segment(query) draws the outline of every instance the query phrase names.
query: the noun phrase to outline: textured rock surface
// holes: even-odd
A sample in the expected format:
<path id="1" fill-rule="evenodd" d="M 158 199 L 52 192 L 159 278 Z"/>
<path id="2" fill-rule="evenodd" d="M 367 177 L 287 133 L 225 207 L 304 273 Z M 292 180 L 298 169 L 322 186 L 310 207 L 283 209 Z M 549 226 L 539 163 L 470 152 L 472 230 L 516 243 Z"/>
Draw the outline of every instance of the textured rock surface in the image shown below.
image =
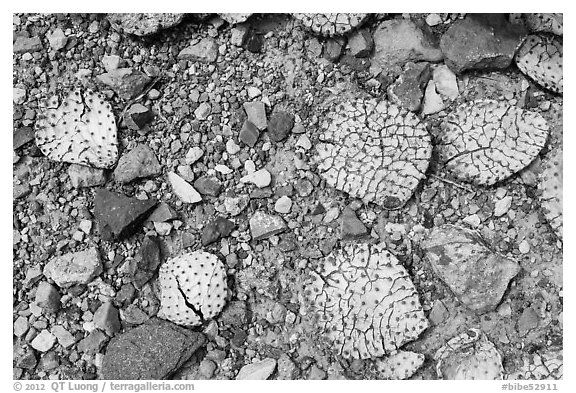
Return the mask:
<path id="1" fill-rule="evenodd" d="M 271 358 L 266 358 L 264 360 L 246 365 L 241 368 L 237 376 L 236 375 L 236 380 L 264 380 L 268 379 L 275 369 L 277 365 L 276 359 Z"/>
<path id="2" fill-rule="evenodd" d="M 167 260 L 161 267 L 159 273 L 159 281 L 161 289 L 161 313 L 163 317 L 177 324 L 185 326 L 196 326 L 216 316 L 225 305 L 227 294 L 226 273 L 223 265 L 215 255 L 200 251 L 195 251 Z"/>
<path id="3" fill-rule="evenodd" d="M 40 119 L 35 123 L 36 131 L 35 137 L 37 145 L 43 153 L 52 160 L 86 165 L 98 168 L 108 168 L 116 162 L 118 154 L 117 144 L 116 123 L 110 104 L 105 101 L 103 96 L 88 90 L 83 93 L 78 89 L 70 93 L 59 107 L 59 98 L 55 97 L 48 101 Z"/>
<path id="4" fill-rule="evenodd" d="M 477 232 L 449 224 L 439 227 L 435 227 L 427 238 L 422 242 L 421 246 L 434 271 L 448 286 L 461 302 L 470 309 L 479 314 L 494 310 L 500 302 L 510 280 L 516 276 L 520 270 L 518 263 L 492 251 Z"/>
<path id="5" fill-rule="evenodd" d="M 218 46 L 216 42 L 213 38 L 204 38 L 198 42 L 182 50 L 178 55 L 179 59 L 207 62 L 212 62 L 216 61 L 218 54 Z"/>
<path id="6" fill-rule="evenodd" d="M 98 81 L 114 90 L 122 99 L 126 101 L 134 98 L 141 94 L 151 80 L 147 75 L 140 71 L 132 68 L 119 68 L 97 76 Z"/>
<path id="7" fill-rule="evenodd" d="M 98 185 L 103 185 L 106 181 L 106 175 L 103 169 L 89 167 L 84 165 L 75 164 L 71 164 L 68 168 L 68 175 L 70 179 L 72 186 L 76 188 L 86 187 L 90 187 Z"/>
<path id="8" fill-rule="evenodd" d="M 309 14 L 305 13 L 296 13 L 292 15 L 301 22 L 304 26 L 313 32 L 324 36 L 343 35 L 356 28 L 364 22 L 368 15 L 369 14 L 357 13 L 313 13 Z"/>
<path id="9" fill-rule="evenodd" d="M 358 100 L 334 106 L 321 124 L 320 142 L 317 146 L 318 156 L 318 170 L 329 185 L 367 202 L 373 202 L 387 209 L 396 209 L 402 207 L 409 199 L 427 170 L 432 149 L 429 135 L 425 127 L 416 116 L 385 101 L 365 100 Z"/>
<path id="10" fill-rule="evenodd" d="M 52 259 L 44 268 L 43 274 L 54 281 L 58 286 L 63 288 L 78 284 L 87 284 L 102 272 L 102 265 L 97 248 L 91 248 L 84 251 L 66 254 Z"/>
<path id="11" fill-rule="evenodd" d="M 554 231 L 559 238 L 563 240 L 563 148 L 558 148 L 553 151 L 540 178 L 539 187 L 542 193 L 541 198 L 541 205 L 547 220 Z"/>
<path id="12" fill-rule="evenodd" d="M 534 380 L 557 379 L 563 379 L 563 354 L 561 349 L 557 348 L 551 348 L 541 352 L 537 352 L 527 355 L 522 358 L 522 366 L 515 372 L 506 376 L 506 379 L 521 380 Z"/>
<path id="13" fill-rule="evenodd" d="M 202 333 L 194 332 L 177 326 L 172 323 L 154 318 L 144 324 L 114 338 L 107 347 L 102 366 L 102 378 L 110 380 L 155 380 L 168 378 L 172 374 L 189 359 L 196 350 L 203 346 L 206 340 Z"/>
<path id="14" fill-rule="evenodd" d="M 127 153 L 122 155 L 114 172 L 114 179 L 119 182 L 126 183 L 138 178 L 151 176 L 161 174 L 161 167 L 159 162 L 151 148 L 146 145 L 140 144 Z"/>
<path id="15" fill-rule="evenodd" d="M 457 74 L 466 70 L 477 69 L 503 69 L 508 67 L 512 62 L 514 55 L 524 39 L 526 30 L 523 26 L 509 23 L 504 14 L 469 14 L 465 19 L 454 22 L 442 37 L 440 42 L 440 46 L 445 56 L 445 63 Z"/>
<path id="16" fill-rule="evenodd" d="M 143 36 L 155 33 L 162 29 L 168 28 L 177 25 L 182 21 L 184 14 L 180 13 L 111 13 L 106 16 L 113 26 L 120 28 L 125 32 L 130 34 L 134 34 L 139 36 Z"/>
<path id="17" fill-rule="evenodd" d="M 387 92 L 389 100 L 402 107 L 414 112 L 420 109 L 424 91 L 432 75 L 430 65 L 424 62 L 418 63 L 409 62 L 406 66 L 402 74 L 398 77 L 396 81 L 388 87 Z"/>
<path id="18" fill-rule="evenodd" d="M 421 367 L 424 362 L 424 355 L 417 353 L 402 350 L 391 354 L 381 359 L 377 359 L 375 362 L 375 367 L 378 372 L 379 378 L 387 380 L 403 380 L 409 378 Z"/>
<path id="19" fill-rule="evenodd" d="M 306 313 L 311 315 L 321 329 L 321 335 L 336 353 L 346 358 L 361 359 L 375 358 L 383 356 L 394 351 L 409 341 L 415 340 L 428 325 L 414 287 L 407 272 L 394 256 L 380 246 L 361 244 L 344 246 L 343 250 L 334 252 L 326 258 L 321 267 L 311 273 L 309 278 L 303 282 L 303 294 Z"/>
<path id="20" fill-rule="evenodd" d="M 530 35 L 519 49 L 516 55 L 516 64 L 521 71 L 540 85 L 556 93 L 563 93 L 563 44 L 560 38 L 541 35 Z"/>
<path id="21" fill-rule="evenodd" d="M 537 156 L 546 143 L 549 129 L 547 122 L 539 114 L 523 110 L 492 100 L 479 100 L 462 104 L 446 118 L 436 144 L 439 154 L 439 158 L 451 175 L 460 180 L 480 185 L 492 185 L 507 178 L 530 164 Z"/>
<path id="22" fill-rule="evenodd" d="M 468 331 L 452 338 L 441 348 L 436 353 L 434 358 L 437 362 L 436 370 L 439 378 L 447 380 L 496 380 L 503 379 L 504 370 L 502 364 L 502 359 L 500 354 L 492 342 L 488 340 L 484 333 L 477 329 L 469 329 Z"/>
<path id="23" fill-rule="evenodd" d="M 267 214 L 260 211 L 254 213 L 249 222 L 252 239 L 256 241 L 261 240 L 280 233 L 286 230 L 287 226 L 285 222 L 281 217 Z"/>

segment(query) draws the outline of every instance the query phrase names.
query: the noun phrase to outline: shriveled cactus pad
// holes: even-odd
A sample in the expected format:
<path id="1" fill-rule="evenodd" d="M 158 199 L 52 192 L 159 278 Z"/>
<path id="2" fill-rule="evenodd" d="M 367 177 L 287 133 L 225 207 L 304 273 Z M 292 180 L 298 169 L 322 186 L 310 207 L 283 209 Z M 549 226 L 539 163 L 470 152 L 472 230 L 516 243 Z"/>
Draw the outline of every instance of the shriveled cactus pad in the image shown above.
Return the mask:
<path id="1" fill-rule="evenodd" d="M 563 34 L 563 14 L 559 13 L 525 13 L 521 14 L 511 14 L 510 18 L 513 23 L 524 23 L 531 32 L 547 32 L 562 36 Z"/>
<path id="2" fill-rule="evenodd" d="M 298 20 L 302 22 L 304 26 L 313 32 L 324 36 L 343 35 L 359 26 L 364 22 L 368 15 L 364 13 L 296 13 L 292 15 Z"/>
<path id="3" fill-rule="evenodd" d="M 427 170 L 432 150 L 431 139 L 423 123 L 414 115 L 408 111 L 386 101 L 377 102 L 372 99 L 358 99 L 354 101 L 334 105 L 321 125 L 320 142 L 317 146 L 319 172 L 329 185 L 367 202 L 373 202 L 387 209 L 396 209 L 402 207 L 409 199 Z"/>
<path id="4" fill-rule="evenodd" d="M 549 126 L 543 117 L 538 114 L 492 100 L 478 100 L 464 103 L 445 119 L 437 143 L 440 160 L 451 175 L 460 180 L 480 185 L 492 185 L 507 178 L 530 164 L 545 145 L 549 131 Z"/>
<path id="5" fill-rule="evenodd" d="M 338 355 L 348 358 L 361 359 L 376 358 L 395 351 L 405 343 L 416 339 L 422 331 L 428 327 L 428 322 L 425 317 L 414 286 L 404 268 L 392 254 L 380 246 L 364 244 L 351 244 L 328 256 L 324 261 L 324 265 L 311 273 L 304 283 L 304 301 L 306 313 L 312 317 L 317 324 L 322 336 Z"/>
<path id="6" fill-rule="evenodd" d="M 118 158 L 116 122 L 110 104 L 105 101 L 103 95 L 88 90 L 83 93 L 79 90 L 74 90 L 59 106 L 59 99 L 55 96 L 45 104 L 44 112 L 35 125 L 35 140 L 42 153 L 51 159 L 57 161 L 79 164 L 100 168 L 108 168 L 114 165 Z"/>
<path id="7" fill-rule="evenodd" d="M 143 36 L 155 33 L 162 29 L 168 28 L 177 25 L 182 21 L 184 14 L 180 13 L 111 13 L 106 16 L 113 26 L 122 28 L 124 32 L 141 36 Z"/>
<path id="8" fill-rule="evenodd" d="M 541 204 L 547 219 L 557 236 L 561 239 L 563 238 L 563 149 L 558 147 L 552 154 L 541 176 L 539 186 L 542 193 L 541 198 Z"/>
<path id="9" fill-rule="evenodd" d="M 159 281 L 161 289 L 161 313 L 165 319 L 184 326 L 196 326 L 217 315 L 222 309 L 226 301 L 227 290 L 225 269 L 222 263 L 215 255 L 200 251 L 195 251 L 167 260 L 161 267 L 159 273 Z"/>
<path id="10" fill-rule="evenodd" d="M 557 37 L 541 35 L 529 35 L 516 54 L 515 61 L 520 71 L 545 88 L 557 93 L 563 93 L 563 44 L 561 39 Z"/>
<path id="11" fill-rule="evenodd" d="M 442 347 L 436 353 L 434 358 L 437 362 L 437 371 L 438 377 L 447 380 L 493 380 L 502 379 L 504 370 L 502 364 L 502 359 L 500 354 L 492 342 L 488 340 L 484 333 L 477 329 L 469 329 L 468 331 L 452 338 Z"/>
<path id="12" fill-rule="evenodd" d="M 538 352 L 523 356 L 523 363 L 519 370 L 507 376 L 507 379 L 529 379 L 533 380 L 554 379 L 563 379 L 563 355 L 561 349 L 551 349 L 542 353 Z"/>
<path id="13" fill-rule="evenodd" d="M 381 359 L 376 359 L 375 364 L 376 369 L 379 373 L 380 379 L 393 380 L 403 380 L 411 377 L 422 365 L 425 359 L 423 354 L 401 350 Z"/>

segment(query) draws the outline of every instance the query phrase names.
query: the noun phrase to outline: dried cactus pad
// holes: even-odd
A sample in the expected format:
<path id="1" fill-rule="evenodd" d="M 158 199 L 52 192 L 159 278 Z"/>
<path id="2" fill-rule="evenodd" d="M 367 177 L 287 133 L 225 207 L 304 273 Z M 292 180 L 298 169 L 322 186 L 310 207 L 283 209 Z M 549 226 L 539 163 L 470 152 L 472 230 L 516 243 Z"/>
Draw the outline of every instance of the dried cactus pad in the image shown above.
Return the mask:
<path id="1" fill-rule="evenodd" d="M 337 354 L 347 358 L 364 359 L 381 357 L 396 350 L 407 342 L 414 340 L 428 327 L 428 322 L 424 315 L 416 290 L 405 269 L 391 253 L 379 246 L 364 244 L 349 244 L 340 251 L 334 252 L 325 259 L 323 267 L 310 273 L 310 277 L 305 280 L 303 288 L 305 311 L 317 324 L 323 338 L 334 350 Z"/>
<path id="2" fill-rule="evenodd" d="M 180 23 L 184 17 L 184 13 L 111 13 L 106 16 L 113 26 L 120 27 L 125 33 L 134 34 L 139 36 L 143 36 L 155 33 L 162 29 L 168 28 L 176 25 Z"/>
<path id="3" fill-rule="evenodd" d="M 535 35 L 529 35 L 516 54 L 515 61 L 520 71 L 545 88 L 557 93 L 563 93 L 563 45 L 561 39 L 553 36 Z"/>
<path id="4" fill-rule="evenodd" d="M 200 251 L 195 251 L 167 260 L 161 267 L 159 273 L 159 281 L 161 289 L 161 313 L 165 319 L 184 326 L 196 326 L 217 315 L 225 305 L 227 292 L 225 267 L 215 255 Z"/>
<path id="5" fill-rule="evenodd" d="M 401 350 L 381 359 L 377 359 L 375 362 L 375 366 L 381 378 L 388 380 L 403 380 L 411 377 L 422 365 L 425 359 L 423 354 Z"/>
<path id="6" fill-rule="evenodd" d="M 460 180 L 480 185 L 492 185 L 507 178 L 527 166 L 534 160 L 546 143 L 549 127 L 543 117 L 538 114 L 492 100 L 479 100 L 462 104 L 445 119 L 437 143 L 439 158 L 451 175 Z"/>
<path id="7" fill-rule="evenodd" d="M 362 24 L 369 15 L 364 13 L 296 13 L 292 15 L 298 20 L 301 21 L 306 28 L 317 34 L 325 36 L 343 35 L 351 31 Z"/>
<path id="8" fill-rule="evenodd" d="M 317 159 L 319 172 L 329 185 L 367 202 L 373 202 L 387 209 L 399 209 L 408 201 L 427 170 L 432 150 L 431 139 L 423 123 L 413 114 L 385 101 L 358 99 L 354 101 L 335 105 L 327 115 L 321 126 L 320 142 L 317 146 L 318 155 Z"/>
<path id="9" fill-rule="evenodd" d="M 88 90 L 83 93 L 78 89 L 70 93 L 60 106 L 58 98 L 54 97 L 45 104 L 44 112 L 36 123 L 35 140 L 42 153 L 51 159 L 57 161 L 79 164 L 100 168 L 108 168 L 114 165 L 118 158 L 117 139 L 117 130 L 114 116 L 110 104 L 105 101 L 103 95 Z"/>
<path id="10" fill-rule="evenodd" d="M 563 34 L 563 14 L 559 13 L 525 13 L 521 14 L 511 14 L 510 18 L 513 23 L 524 23 L 531 32 L 547 32 L 562 36 Z"/>
<path id="11" fill-rule="evenodd" d="M 541 204 L 546 218 L 556 234 L 561 239 L 563 239 L 563 149 L 559 148 L 554 151 L 549 160 L 541 176 L 539 186 L 542 193 L 541 198 Z"/>
<path id="12" fill-rule="evenodd" d="M 523 356 L 523 364 L 517 371 L 507 376 L 506 379 L 512 379 L 516 380 L 521 379 L 542 380 L 547 379 L 563 379 L 563 358 L 562 349 L 555 348 L 557 349 L 550 349 L 542 353 L 538 352 Z"/>
<path id="13" fill-rule="evenodd" d="M 483 332 L 477 329 L 469 329 L 468 331 L 450 339 L 447 343 L 436 352 L 434 358 L 437 362 L 437 371 L 438 377 L 447 380 L 493 380 L 502 379 L 504 371 L 501 356 L 494 344 L 489 341 Z"/>

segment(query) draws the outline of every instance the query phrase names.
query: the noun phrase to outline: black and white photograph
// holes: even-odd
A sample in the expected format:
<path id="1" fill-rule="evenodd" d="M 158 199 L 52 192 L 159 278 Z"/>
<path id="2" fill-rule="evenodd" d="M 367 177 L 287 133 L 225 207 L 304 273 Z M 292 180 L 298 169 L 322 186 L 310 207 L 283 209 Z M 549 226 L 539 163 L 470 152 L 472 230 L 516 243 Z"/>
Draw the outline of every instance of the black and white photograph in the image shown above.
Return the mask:
<path id="1" fill-rule="evenodd" d="M 208 391 L 196 382 L 232 380 L 380 380 L 385 392 L 387 381 L 500 380 L 493 390 L 561 390 L 563 363 L 563 13 L 110 13 L 12 13 L 13 156 L 12 379 L 7 389 L 59 391 L 160 390 Z"/>

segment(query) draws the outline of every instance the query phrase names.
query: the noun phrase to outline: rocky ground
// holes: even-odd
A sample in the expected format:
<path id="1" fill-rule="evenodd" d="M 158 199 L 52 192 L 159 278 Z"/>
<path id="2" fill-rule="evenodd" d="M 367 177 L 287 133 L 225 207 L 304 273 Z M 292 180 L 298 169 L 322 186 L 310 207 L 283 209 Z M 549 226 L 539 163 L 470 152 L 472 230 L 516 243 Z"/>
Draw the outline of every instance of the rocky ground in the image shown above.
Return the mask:
<path id="1" fill-rule="evenodd" d="M 14 14 L 13 19 L 14 152 L 13 183 L 13 261 L 14 379 L 276 379 L 491 378 L 538 379 L 562 377 L 562 220 L 545 202 L 549 192 L 561 194 L 561 179 L 549 187 L 547 172 L 562 149 L 562 38 L 557 25 L 543 33 L 532 18 L 504 15 L 485 18 L 459 14 L 381 14 L 353 20 L 353 30 L 327 38 L 305 18 L 282 15 L 193 15 L 167 17 L 148 34 L 146 23 L 136 20 L 139 31 L 106 14 Z M 496 147 L 498 155 L 459 163 L 472 144 L 499 132 L 499 127 L 512 133 Z M 545 55 L 532 48 L 514 58 L 531 31 L 547 43 Z M 211 268 L 173 258 L 202 250 Z M 392 309 L 415 318 L 399 328 L 386 312 Z M 398 296 L 396 281 L 386 284 L 390 271 L 399 276 L 407 297 Z M 363 104 L 350 111 L 340 104 L 360 99 Z M 358 151 L 349 143 L 355 135 L 366 142 Z M 198 287 L 181 282 L 199 273 Z M 394 105 L 373 109 L 381 99 Z M 378 173 L 386 180 L 372 183 Z"/>

